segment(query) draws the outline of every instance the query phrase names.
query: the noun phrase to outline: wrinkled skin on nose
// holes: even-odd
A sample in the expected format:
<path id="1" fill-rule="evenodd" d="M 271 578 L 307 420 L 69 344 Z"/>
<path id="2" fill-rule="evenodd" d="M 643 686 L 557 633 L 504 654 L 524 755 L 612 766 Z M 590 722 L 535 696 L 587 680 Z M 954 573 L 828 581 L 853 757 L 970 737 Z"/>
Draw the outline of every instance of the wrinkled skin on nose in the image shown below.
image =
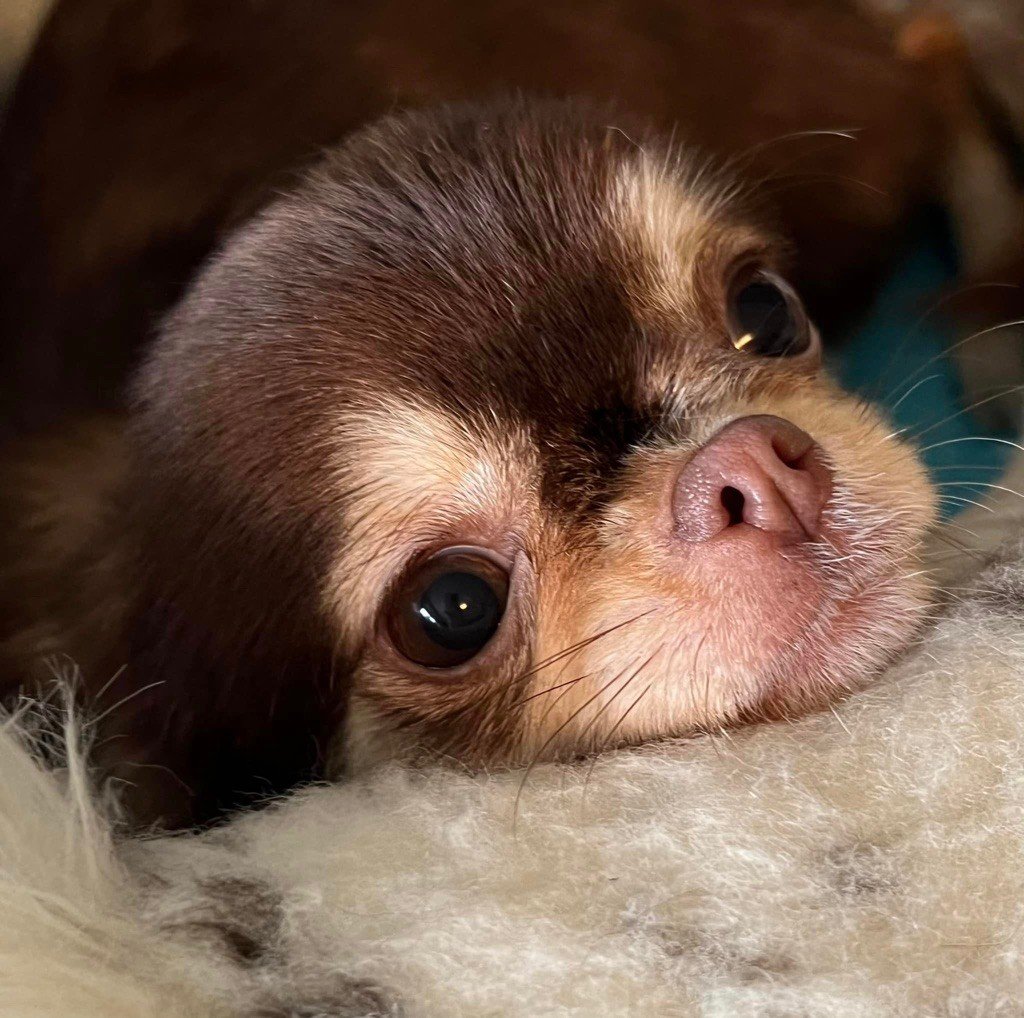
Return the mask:
<path id="1" fill-rule="evenodd" d="M 676 532 L 682 540 L 695 544 L 717 540 L 754 529 L 772 537 L 775 544 L 795 544 L 815 540 L 820 534 L 821 516 L 832 490 L 832 472 L 816 442 L 802 430 L 779 417 L 760 415 L 741 418 L 726 426 L 697 452 L 680 472 L 672 499 Z"/>

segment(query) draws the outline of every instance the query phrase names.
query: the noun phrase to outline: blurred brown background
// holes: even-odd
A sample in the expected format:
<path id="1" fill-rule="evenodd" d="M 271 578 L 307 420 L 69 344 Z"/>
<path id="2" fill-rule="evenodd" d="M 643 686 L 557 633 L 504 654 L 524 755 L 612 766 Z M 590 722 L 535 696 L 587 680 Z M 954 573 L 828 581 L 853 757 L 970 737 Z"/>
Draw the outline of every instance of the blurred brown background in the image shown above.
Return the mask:
<path id="1" fill-rule="evenodd" d="M 5 96 L 50 4 L 50 0 L 4 0 L 0 7 L 0 97 Z"/>

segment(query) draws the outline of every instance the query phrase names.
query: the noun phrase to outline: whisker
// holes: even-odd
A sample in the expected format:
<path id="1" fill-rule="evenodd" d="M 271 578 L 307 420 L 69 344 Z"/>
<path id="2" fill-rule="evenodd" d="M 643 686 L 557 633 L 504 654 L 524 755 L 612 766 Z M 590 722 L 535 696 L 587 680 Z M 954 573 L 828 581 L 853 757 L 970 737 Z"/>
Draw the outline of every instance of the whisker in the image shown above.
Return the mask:
<path id="1" fill-rule="evenodd" d="M 951 547 L 957 555 L 965 556 L 979 563 L 983 563 L 986 561 L 985 557 L 948 534 L 940 531 L 934 531 L 932 535 L 935 539 L 939 540 Z"/>
<path id="2" fill-rule="evenodd" d="M 961 524 L 948 520 L 941 525 L 945 528 L 955 529 L 970 536 L 976 540 L 980 539 L 980 535 L 975 531 L 969 529 Z"/>
<path id="3" fill-rule="evenodd" d="M 949 346 L 920 365 L 905 378 L 900 381 L 887 395 L 887 399 L 896 393 L 901 385 L 905 384 L 916 378 L 920 373 L 926 370 L 933 364 L 964 346 L 970 342 L 1001 329 L 1024 325 L 1024 320 L 1010 320 L 975 332 Z"/>
<path id="4" fill-rule="evenodd" d="M 741 164 L 755 154 L 777 144 L 788 141 L 811 137 L 831 137 L 854 141 L 859 140 L 857 136 L 860 129 L 855 128 L 804 130 L 781 135 L 756 143 L 724 162 L 727 168 L 732 164 Z"/>
<path id="5" fill-rule="evenodd" d="M 913 436 L 915 440 L 919 439 L 937 428 L 986 404 L 1024 390 L 1024 384 L 1005 389 L 979 400 L 932 424 L 922 431 L 918 432 Z"/>
<path id="6" fill-rule="evenodd" d="M 931 472 L 939 472 L 957 470 L 982 470 L 1002 472 L 1005 470 L 1005 466 L 990 464 L 951 464 L 949 465 L 941 465 L 930 468 Z"/>
<path id="7" fill-rule="evenodd" d="M 1024 446 L 1010 440 L 1006 439 L 989 436 L 969 436 L 950 439 L 931 444 L 918 450 L 921 454 L 935 449 L 954 444 L 971 441 L 991 442 L 1008 446 L 1020 451 L 1024 453 Z"/>
<path id="8" fill-rule="evenodd" d="M 122 707 L 136 697 L 152 689 L 164 684 L 165 680 L 158 680 L 133 691 L 115 703 L 109 708 L 97 716 L 90 718 L 90 724 L 97 725 L 114 711 Z"/>
<path id="9" fill-rule="evenodd" d="M 890 373 L 898 358 L 902 354 L 910 340 L 919 333 L 921 328 L 934 313 L 944 306 L 962 295 L 979 289 L 994 288 L 1018 288 L 1016 284 L 1003 283 L 981 282 L 962 287 L 935 300 L 913 323 L 904 333 L 902 337 L 891 352 L 884 365 L 871 384 L 870 391 L 873 396 L 879 396 L 879 387 L 884 379 L 888 378 Z M 888 395 L 891 397 L 901 385 L 913 378 L 919 372 L 915 371 L 909 377 L 898 382 Z M 927 369 L 927 363 L 920 368 Z M 945 351 L 939 356 L 945 356 Z"/>
<path id="10" fill-rule="evenodd" d="M 515 702 L 509 706 L 509 709 L 514 709 L 544 695 L 575 684 L 588 678 L 592 677 L 593 673 L 587 673 L 577 677 L 533 693 Z"/>
<path id="11" fill-rule="evenodd" d="M 968 498 L 960 496 L 946 494 L 940 496 L 939 502 L 954 502 L 963 505 L 972 505 L 987 512 L 994 513 L 994 509 L 992 507 Z"/>
<path id="12" fill-rule="evenodd" d="M 580 732 L 577 741 L 582 746 L 585 737 L 590 731 L 603 714 L 630 685 L 651 663 L 660 651 L 660 646 L 638 667 L 599 709 L 594 716 Z"/>
<path id="13" fill-rule="evenodd" d="M 513 806 L 512 832 L 515 833 L 521 798 L 528 779 L 542 758 L 545 752 L 553 743 L 558 736 L 591 704 L 601 696 L 616 682 L 620 680 L 625 671 L 625 668 L 612 677 L 608 682 L 603 685 L 566 718 L 548 737 L 536 752 L 525 770 L 518 787 Z"/>
<path id="14" fill-rule="evenodd" d="M 706 627 L 696 647 L 691 668 L 691 674 L 695 677 L 697 674 L 697 668 L 699 657 L 707 638 L 710 627 Z M 704 694 L 705 701 L 704 706 L 704 715 L 705 719 L 710 717 L 710 700 L 711 670 L 708 668 L 705 685 Z"/>
<path id="15" fill-rule="evenodd" d="M 598 762 L 612 743 L 614 735 L 632 712 L 640 703 L 653 687 L 654 682 L 650 682 L 638 695 L 620 716 L 609 730 L 601 746 L 593 755 L 585 777 L 581 797 L 581 809 L 585 809 L 587 792 L 591 778 Z"/>
<path id="16" fill-rule="evenodd" d="M 921 386 L 932 380 L 938 379 L 944 377 L 940 374 L 936 373 L 918 381 L 894 403 L 888 409 L 889 413 L 894 413 L 897 408 L 915 391 Z"/>
<path id="17" fill-rule="evenodd" d="M 1001 491 L 1018 497 L 1024 499 L 1024 493 L 1006 486 L 989 482 L 971 481 L 954 481 L 952 482 L 940 482 L 936 483 L 935 487 L 963 486 L 988 489 Z"/>
<path id="18" fill-rule="evenodd" d="M 656 609 L 652 608 L 626 620 L 615 624 L 600 632 L 585 638 L 551 655 L 514 678 L 509 683 L 510 687 L 530 678 L 549 666 L 613 633 L 631 625 L 650 614 Z"/>
<path id="19" fill-rule="evenodd" d="M 128 666 L 126 662 L 115 670 L 111 676 L 91 698 L 94 703 L 98 704 L 116 681 L 126 670 Z"/>

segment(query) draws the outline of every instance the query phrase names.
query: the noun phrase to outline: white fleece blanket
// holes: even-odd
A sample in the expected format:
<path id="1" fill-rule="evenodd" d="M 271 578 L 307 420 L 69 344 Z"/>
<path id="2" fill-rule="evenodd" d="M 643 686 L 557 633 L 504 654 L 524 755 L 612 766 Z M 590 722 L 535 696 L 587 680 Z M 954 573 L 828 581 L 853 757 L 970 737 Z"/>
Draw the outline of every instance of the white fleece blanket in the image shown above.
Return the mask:
<path id="1" fill-rule="evenodd" d="M 72 733 L 69 767 L 50 772 L 26 750 L 25 722 L 9 722 L 0 738 L 0 1012 L 3 1016 L 330 1018 L 361 1016 L 690 1016 L 1020 1018 L 1024 1011 L 1024 563 L 1018 544 L 1003 548 L 1002 561 L 961 582 L 952 606 L 918 648 L 870 690 L 824 715 L 717 738 L 667 744 L 608 756 L 594 764 L 486 777 L 389 769 L 346 785 L 311 789 L 207 834 L 119 843 L 91 797 Z"/>

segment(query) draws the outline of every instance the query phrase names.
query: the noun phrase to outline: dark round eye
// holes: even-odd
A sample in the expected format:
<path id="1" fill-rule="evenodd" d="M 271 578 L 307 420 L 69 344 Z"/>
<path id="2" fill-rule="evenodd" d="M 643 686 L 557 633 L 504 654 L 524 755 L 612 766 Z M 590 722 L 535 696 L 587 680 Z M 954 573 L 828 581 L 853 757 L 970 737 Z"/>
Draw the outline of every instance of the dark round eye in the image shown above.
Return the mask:
<path id="1" fill-rule="evenodd" d="M 729 297 L 728 316 L 731 342 L 737 350 L 762 356 L 775 357 L 797 356 L 808 351 L 813 339 L 811 327 L 799 298 L 785 281 L 771 273 L 761 270 L 746 274 L 734 284 Z"/>
<path id="2" fill-rule="evenodd" d="M 481 651 L 498 629 L 507 603 L 509 581 L 507 571 L 484 555 L 470 550 L 455 549 L 441 553 L 407 575 L 395 592 L 389 606 L 388 626 L 393 643 L 404 656 L 418 664 L 435 668 L 447 668 L 466 662 Z"/>

